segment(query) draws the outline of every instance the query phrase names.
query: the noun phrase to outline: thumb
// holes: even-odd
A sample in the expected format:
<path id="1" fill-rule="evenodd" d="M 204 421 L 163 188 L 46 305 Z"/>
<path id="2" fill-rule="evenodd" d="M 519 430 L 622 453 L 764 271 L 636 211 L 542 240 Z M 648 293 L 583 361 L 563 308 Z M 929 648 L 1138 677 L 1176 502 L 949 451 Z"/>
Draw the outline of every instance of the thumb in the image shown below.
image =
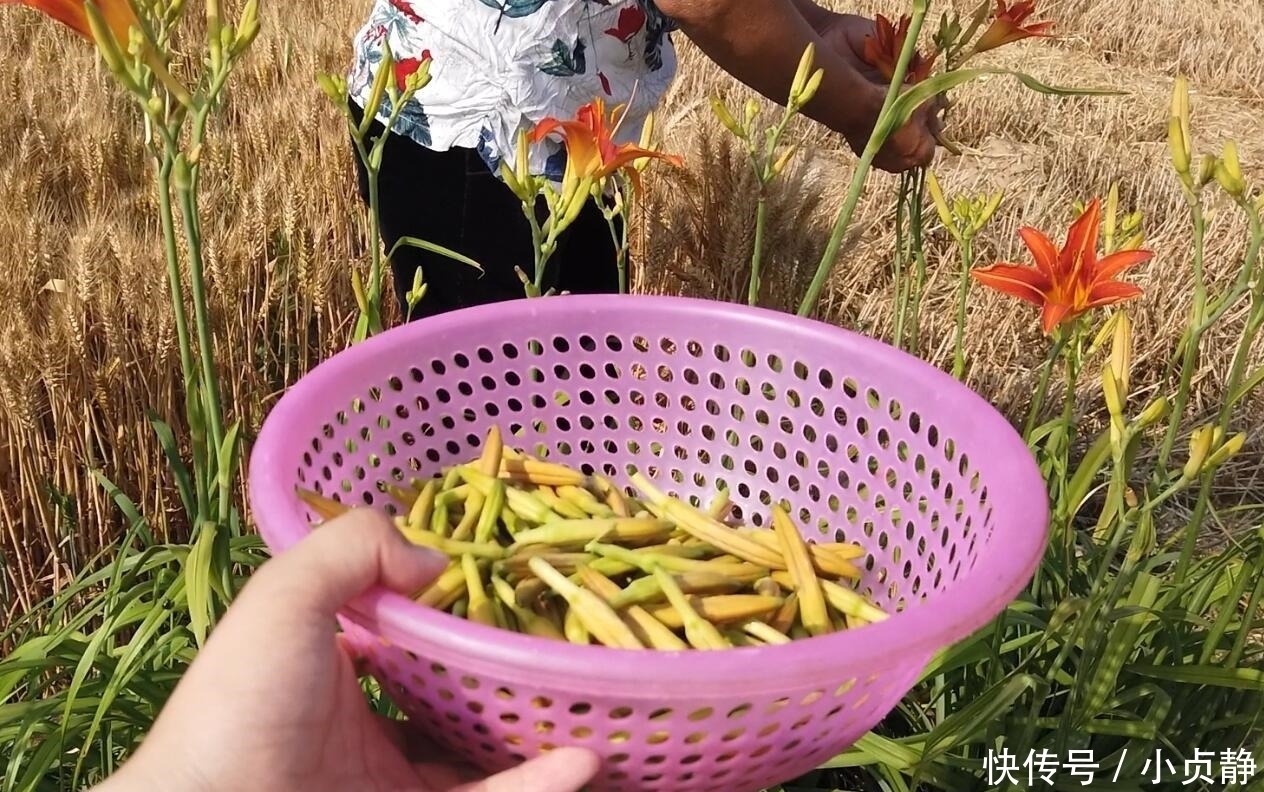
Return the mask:
<path id="1" fill-rule="evenodd" d="M 266 563 L 255 576 L 255 594 L 265 601 L 282 602 L 291 614 L 296 609 L 331 620 L 342 607 L 375 584 L 397 593 L 411 595 L 439 575 L 448 565 L 447 557 L 430 549 L 410 545 L 385 515 L 370 509 L 356 509 L 323 523 L 297 544 Z"/>
<path id="2" fill-rule="evenodd" d="M 482 781 L 457 787 L 451 792 L 576 792 L 592 779 L 600 767 L 600 758 L 590 750 L 576 747 L 561 747 L 532 759 L 518 766 Z"/>

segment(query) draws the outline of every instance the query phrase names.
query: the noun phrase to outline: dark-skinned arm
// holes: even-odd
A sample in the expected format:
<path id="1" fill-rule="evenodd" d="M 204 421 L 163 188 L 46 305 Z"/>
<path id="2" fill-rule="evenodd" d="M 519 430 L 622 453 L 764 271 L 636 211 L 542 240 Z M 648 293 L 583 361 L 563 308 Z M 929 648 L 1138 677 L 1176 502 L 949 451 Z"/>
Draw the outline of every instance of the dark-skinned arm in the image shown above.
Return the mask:
<path id="1" fill-rule="evenodd" d="M 823 42 L 812 22 L 821 21 L 828 12 L 805 0 L 657 0 L 658 9 L 676 21 L 681 31 L 725 71 L 771 100 L 784 105 L 802 55 L 809 43 L 815 44 L 815 67 L 825 70 L 822 84 L 812 101 L 802 110 L 805 115 L 844 135 L 853 144 L 864 143 L 881 108 L 884 91 L 861 75 L 854 66 Z"/>

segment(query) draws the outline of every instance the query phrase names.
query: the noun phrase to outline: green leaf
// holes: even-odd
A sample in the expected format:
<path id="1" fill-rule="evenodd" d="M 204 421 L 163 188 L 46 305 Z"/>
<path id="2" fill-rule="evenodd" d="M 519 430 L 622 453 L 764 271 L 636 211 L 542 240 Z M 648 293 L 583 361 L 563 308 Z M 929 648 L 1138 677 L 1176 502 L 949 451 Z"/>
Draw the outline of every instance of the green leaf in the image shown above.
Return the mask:
<path id="1" fill-rule="evenodd" d="M 416 237 L 404 236 L 395 243 L 387 255 L 388 259 L 392 259 L 400 247 L 410 247 L 425 250 L 446 257 L 474 268 L 483 273 L 483 267 L 475 260 L 444 247 Z"/>
<path id="2" fill-rule="evenodd" d="M 1232 395 L 1229 400 L 1230 406 L 1235 406 L 1249 394 L 1262 384 L 1264 384 L 1264 367 L 1261 367 L 1249 376 Z"/>
<path id="3" fill-rule="evenodd" d="M 1016 674 L 986 690 L 980 691 L 972 702 L 951 715 L 941 723 L 928 735 L 925 748 L 919 765 L 929 762 L 950 751 L 973 742 L 982 735 L 1003 715 L 1009 712 L 1015 703 L 1024 693 L 1045 688 L 1046 683 L 1034 676 L 1026 674 Z"/>
<path id="4" fill-rule="evenodd" d="M 196 500 L 193 482 L 188 467 L 180 455 L 177 440 L 169 424 L 164 421 L 152 410 L 146 410 L 146 414 L 156 434 L 169 466 L 176 480 L 176 484 L 185 513 L 191 520 L 196 519 Z"/>
<path id="5" fill-rule="evenodd" d="M 239 446 L 238 439 L 241 423 L 236 420 L 228 429 L 223 439 L 217 458 L 218 464 L 217 476 L 218 498 L 230 498 L 239 459 Z"/>
<path id="6" fill-rule="evenodd" d="M 214 618 L 211 588 L 214 544 L 218 531 L 218 525 L 210 520 L 201 524 L 195 544 L 185 561 L 184 574 L 186 585 L 186 593 L 191 629 L 199 647 L 204 646 L 210 625 Z"/>
<path id="7" fill-rule="evenodd" d="M 149 526 L 148 520 L 141 514 L 136 504 L 99 470 L 92 470 L 93 476 L 117 505 L 129 522 L 129 531 L 134 530 L 146 546 L 152 545 L 156 542 Z"/>
<path id="8" fill-rule="evenodd" d="M 939 73 L 907 89 L 892 105 L 889 114 L 879 118 L 879 125 L 884 129 L 883 140 L 906 123 L 919 106 L 936 96 L 980 77 L 993 74 L 1014 76 L 1027 87 L 1039 93 L 1064 97 L 1085 96 L 1126 95 L 1127 92 L 1110 89 L 1092 89 L 1049 86 L 1024 73 L 1013 70 L 997 68 L 972 68 Z"/>
<path id="9" fill-rule="evenodd" d="M 1224 668 L 1207 665 L 1199 665 L 1175 667 L 1171 666 L 1152 666 L 1130 665 L 1124 668 L 1130 673 L 1151 678 L 1188 684 L 1256 691 L 1264 689 L 1264 671 L 1252 668 Z"/>

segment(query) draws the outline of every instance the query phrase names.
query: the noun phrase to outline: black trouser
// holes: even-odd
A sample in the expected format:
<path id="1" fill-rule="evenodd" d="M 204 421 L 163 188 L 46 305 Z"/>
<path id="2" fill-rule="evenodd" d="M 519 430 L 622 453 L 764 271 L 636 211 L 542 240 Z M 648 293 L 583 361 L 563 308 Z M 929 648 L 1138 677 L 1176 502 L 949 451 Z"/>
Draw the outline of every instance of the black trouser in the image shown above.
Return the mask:
<path id="1" fill-rule="evenodd" d="M 524 288 L 514 270 L 517 265 L 530 279 L 534 274 L 531 233 L 519 199 L 489 169 L 474 149 L 454 148 L 446 152 L 434 152 L 401 135 L 390 133 L 385 145 L 378 181 L 381 233 L 386 253 L 403 237 L 418 238 L 468 256 L 482 266 L 483 272 L 448 257 L 402 245 L 391 259 L 395 292 L 402 315 L 409 311 L 405 295 L 411 288 L 416 270 L 421 266 L 428 287 L 425 297 L 412 309 L 411 320 L 460 308 L 525 297 Z M 543 291 L 552 288 L 577 294 L 618 292 L 616 251 L 607 222 L 598 207 L 590 202 L 562 237 L 546 269 Z M 367 208 L 369 199 L 368 173 L 352 145 L 361 196 Z M 383 126 L 374 120 L 365 150 L 383 133 Z M 542 223 L 548 214 L 542 198 L 536 212 Z M 362 110 L 353 101 L 349 107 L 358 124 Z"/>

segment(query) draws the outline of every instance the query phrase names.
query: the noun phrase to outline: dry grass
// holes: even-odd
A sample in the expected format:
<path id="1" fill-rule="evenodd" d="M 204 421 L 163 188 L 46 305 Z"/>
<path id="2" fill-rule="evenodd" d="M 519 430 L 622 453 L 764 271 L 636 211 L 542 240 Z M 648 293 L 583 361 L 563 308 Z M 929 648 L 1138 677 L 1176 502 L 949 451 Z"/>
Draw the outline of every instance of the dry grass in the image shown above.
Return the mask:
<path id="1" fill-rule="evenodd" d="M 178 367 L 153 200 L 128 113 L 86 48 L 31 13 L 6 7 L 0 17 L 0 133 L 8 142 L 0 156 L 0 279 L 0 387 L 5 411 L 0 421 L 0 591 L 11 609 L 56 586 L 126 525 L 90 469 L 120 483 L 160 531 L 180 532 L 173 492 L 162 484 L 164 464 L 145 411 L 174 417 Z M 1120 183 L 1125 203 L 1143 208 L 1156 261 L 1136 277 L 1149 293 L 1136 312 L 1142 386 L 1156 383 L 1187 304 L 1189 231 L 1163 149 L 1170 77 L 1179 69 L 1192 75 L 1200 143 L 1235 137 L 1255 177 L 1263 177 L 1264 7 L 1221 0 L 1161 0 L 1129 11 L 1104 0 L 1062 0 L 1053 4 L 1064 37 L 1055 45 L 1018 46 L 1001 56 L 1044 79 L 1128 88 L 1128 97 L 1062 100 L 1035 96 L 996 79 L 961 91 L 951 130 L 968 147 L 963 157 L 942 156 L 937 170 L 949 191 L 1005 189 L 1009 198 L 980 248 L 986 258 L 1019 254 L 1015 231 L 1020 221 L 1057 229 L 1068 221 L 1070 203 Z M 218 343 L 231 399 L 252 429 L 283 386 L 344 344 L 353 310 L 347 271 L 364 261 L 363 226 L 341 122 L 313 83 L 317 70 L 342 71 L 367 2 L 326 5 L 317 21 L 291 0 L 265 2 L 265 31 L 241 74 L 209 158 L 216 178 L 203 189 Z M 748 93 L 682 42 L 684 68 L 659 120 L 669 146 L 689 159 L 683 174 L 658 173 L 637 239 L 641 288 L 732 298 L 741 293 L 753 230 L 754 204 L 746 160 L 705 108 L 708 92 L 743 99 Z M 852 169 L 852 158 L 838 140 L 806 121 L 794 133 L 810 145 L 771 198 L 769 305 L 791 307 L 815 265 Z M 889 331 L 891 179 L 873 179 L 833 282 L 828 315 L 841 324 L 881 335 Z M 970 327 L 971 384 L 1005 408 L 1018 410 L 1030 391 L 1042 348 L 1028 310 L 981 293 L 973 299 Z M 955 270 L 942 239 L 931 238 L 931 279 L 923 355 L 939 363 L 949 354 L 950 304 Z M 1220 279 L 1232 274 L 1241 251 L 1243 223 L 1226 211 L 1213 226 L 1210 265 Z M 1198 382 L 1198 407 L 1215 404 L 1233 336 L 1214 338 Z M 1247 495 L 1264 501 L 1256 454 L 1243 459 L 1235 484 Z M 864 1 L 858 11 L 899 9 Z M 293 29 L 285 21 L 297 14 L 309 22 Z"/>

